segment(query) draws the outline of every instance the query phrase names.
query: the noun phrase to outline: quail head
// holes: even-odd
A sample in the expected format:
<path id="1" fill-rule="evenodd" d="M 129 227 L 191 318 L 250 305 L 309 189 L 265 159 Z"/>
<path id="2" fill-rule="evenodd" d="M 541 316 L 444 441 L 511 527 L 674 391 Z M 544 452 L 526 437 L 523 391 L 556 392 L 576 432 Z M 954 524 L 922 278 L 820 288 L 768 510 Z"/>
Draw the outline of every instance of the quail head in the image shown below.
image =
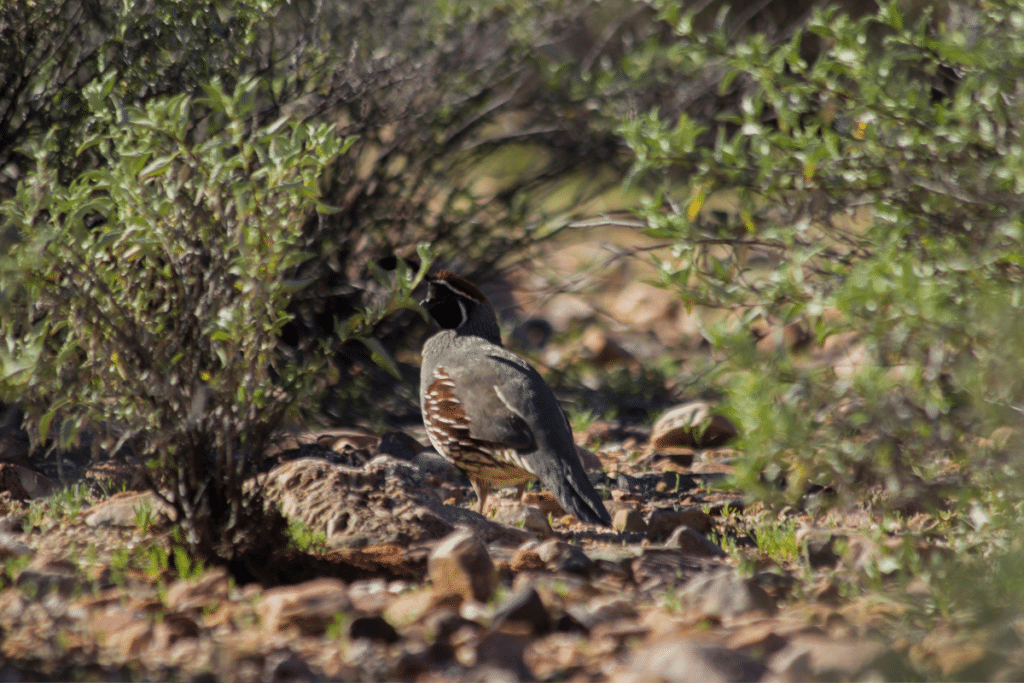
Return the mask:
<path id="1" fill-rule="evenodd" d="M 424 344 L 420 388 L 420 398 L 427 435 L 436 450 L 467 474 L 477 495 L 480 513 L 491 485 L 522 485 L 535 478 L 551 491 L 564 509 L 583 522 L 610 526 L 611 518 L 584 470 L 576 450 L 570 426 L 554 394 L 535 369 L 523 359 L 503 347 L 494 310 L 478 288 L 466 280 L 445 270 L 430 277 L 428 292 L 423 305 L 443 329 Z"/>

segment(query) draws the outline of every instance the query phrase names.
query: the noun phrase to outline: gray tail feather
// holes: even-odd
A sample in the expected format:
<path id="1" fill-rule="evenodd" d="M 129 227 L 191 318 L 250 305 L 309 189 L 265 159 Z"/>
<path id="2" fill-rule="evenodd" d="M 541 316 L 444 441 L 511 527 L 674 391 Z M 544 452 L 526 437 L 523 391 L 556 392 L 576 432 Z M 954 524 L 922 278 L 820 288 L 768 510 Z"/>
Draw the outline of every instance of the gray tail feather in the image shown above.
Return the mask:
<path id="1" fill-rule="evenodd" d="M 611 518 L 600 497 L 575 454 L 573 454 L 574 461 L 550 457 L 542 458 L 541 467 L 534 467 L 542 484 L 551 491 L 563 508 L 582 522 L 611 527 Z"/>

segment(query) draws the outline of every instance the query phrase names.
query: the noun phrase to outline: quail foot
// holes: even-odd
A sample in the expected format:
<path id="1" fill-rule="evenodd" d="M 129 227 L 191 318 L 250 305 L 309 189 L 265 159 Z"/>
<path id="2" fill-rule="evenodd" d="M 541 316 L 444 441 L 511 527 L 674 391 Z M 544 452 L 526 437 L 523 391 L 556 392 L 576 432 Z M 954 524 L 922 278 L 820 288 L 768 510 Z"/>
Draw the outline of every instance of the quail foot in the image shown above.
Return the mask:
<path id="1" fill-rule="evenodd" d="M 427 435 L 436 450 L 467 474 L 477 495 L 480 513 L 491 486 L 522 485 L 536 478 L 551 491 L 563 508 L 582 522 L 610 526 L 611 518 L 577 456 L 571 428 L 552 390 L 528 362 L 503 347 L 494 310 L 482 292 L 470 282 L 450 272 L 441 271 L 429 278 L 428 294 L 422 304 L 443 329 L 424 344 L 420 386 L 420 398 Z"/>

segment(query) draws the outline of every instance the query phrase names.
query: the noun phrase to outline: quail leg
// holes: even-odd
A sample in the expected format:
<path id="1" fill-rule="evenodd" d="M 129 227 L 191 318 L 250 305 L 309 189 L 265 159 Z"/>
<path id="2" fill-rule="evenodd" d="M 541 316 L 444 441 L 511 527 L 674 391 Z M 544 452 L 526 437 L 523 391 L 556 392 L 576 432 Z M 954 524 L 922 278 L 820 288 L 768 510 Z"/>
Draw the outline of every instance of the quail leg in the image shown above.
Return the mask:
<path id="1" fill-rule="evenodd" d="M 477 479 L 471 479 L 472 486 L 478 498 L 478 511 L 482 516 L 484 512 L 484 504 L 488 495 L 490 486 L 488 482 Z"/>

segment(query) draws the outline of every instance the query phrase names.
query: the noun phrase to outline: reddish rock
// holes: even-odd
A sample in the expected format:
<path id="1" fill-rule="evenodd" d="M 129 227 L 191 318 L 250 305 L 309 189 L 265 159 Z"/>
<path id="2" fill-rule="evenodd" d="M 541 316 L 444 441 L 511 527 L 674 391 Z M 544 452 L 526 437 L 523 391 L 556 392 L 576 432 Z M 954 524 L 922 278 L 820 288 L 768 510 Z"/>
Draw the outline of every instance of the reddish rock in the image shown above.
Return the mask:
<path id="1" fill-rule="evenodd" d="M 428 561 L 428 572 L 436 595 L 441 596 L 456 594 L 465 600 L 485 602 L 490 598 L 497 584 L 497 576 L 494 564 L 484 544 L 469 531 L 459 530 L 443 539 L 430 554 Z"/>
<path id="2" fill-rule="evenodd" d="M 663 449 L 684 448 L 716 448 L 724 445 L 733 439 L 738 433 L 734 424 L 726 417 L 712 413 L 710 404 L 698 401 L 681 405 L 671 409 L 661 416 L 653 426 L 648 451 L 652 453 Z"/>
<path id="3" fill-rule="evenodd" d="M 546 564 L 537 552 L 533 549 L 519 548 L 513 556 L 510 562 L 510 569 L 515 572 L 532 571 L 539 571 L 545 569 Z"/>
<path id="4" fill-rule="evenodd" d="M 559 518 L 567 514 L 551 493 L 547 491 L 541 492 L 528 492 L 523 495 L 522 502 L 527 505 L 534 506 L 540 509 L 544 516 L 551 515 L 555 518 Z"/>
<path id="5" fill-rule="evenodd" d="M 631 508 L 623 508 L 614 513 L 612 527 L 614 531 L 619 532 L 645 533 L 648 527 L 640 513 Z"/>
<path id="6" fill-rule="evenodd" d="M 344 584 L 336 579 L 326 578 L 319 578 L 296 585 L 276 587 L 265 592 L 259 602 L 258 613 L 261 617 L 264 630 L 271 632 L 279 632 L 294 628 L 304 635 L 321 635 L 326 631 L 327 627 L 340 613 L 352 609 Z"/>
<path id="7" fill-rule="evenodd" d="M 119 652 L 123 659 L 138 656 L 142 651 L 153 639 L 153 627 L 149 619 L 142 615 L 135 614 L 116 608 L 93 613 L 90 624 L 90 629 L 100 643 Z"/>
<path id="8" fill-rule="evenodd" d="M 187 612 L 191 611 L 200 612 L 215 608 L 219 603 L 228 599 L 230 586 L 227 571 L 219 566 L 208 570 L 196 579 L 188 581 L 180 579 L 176 580 L 168 587 L 167 596 L 167 605 L 172 609 L 178 612 Z"/>

